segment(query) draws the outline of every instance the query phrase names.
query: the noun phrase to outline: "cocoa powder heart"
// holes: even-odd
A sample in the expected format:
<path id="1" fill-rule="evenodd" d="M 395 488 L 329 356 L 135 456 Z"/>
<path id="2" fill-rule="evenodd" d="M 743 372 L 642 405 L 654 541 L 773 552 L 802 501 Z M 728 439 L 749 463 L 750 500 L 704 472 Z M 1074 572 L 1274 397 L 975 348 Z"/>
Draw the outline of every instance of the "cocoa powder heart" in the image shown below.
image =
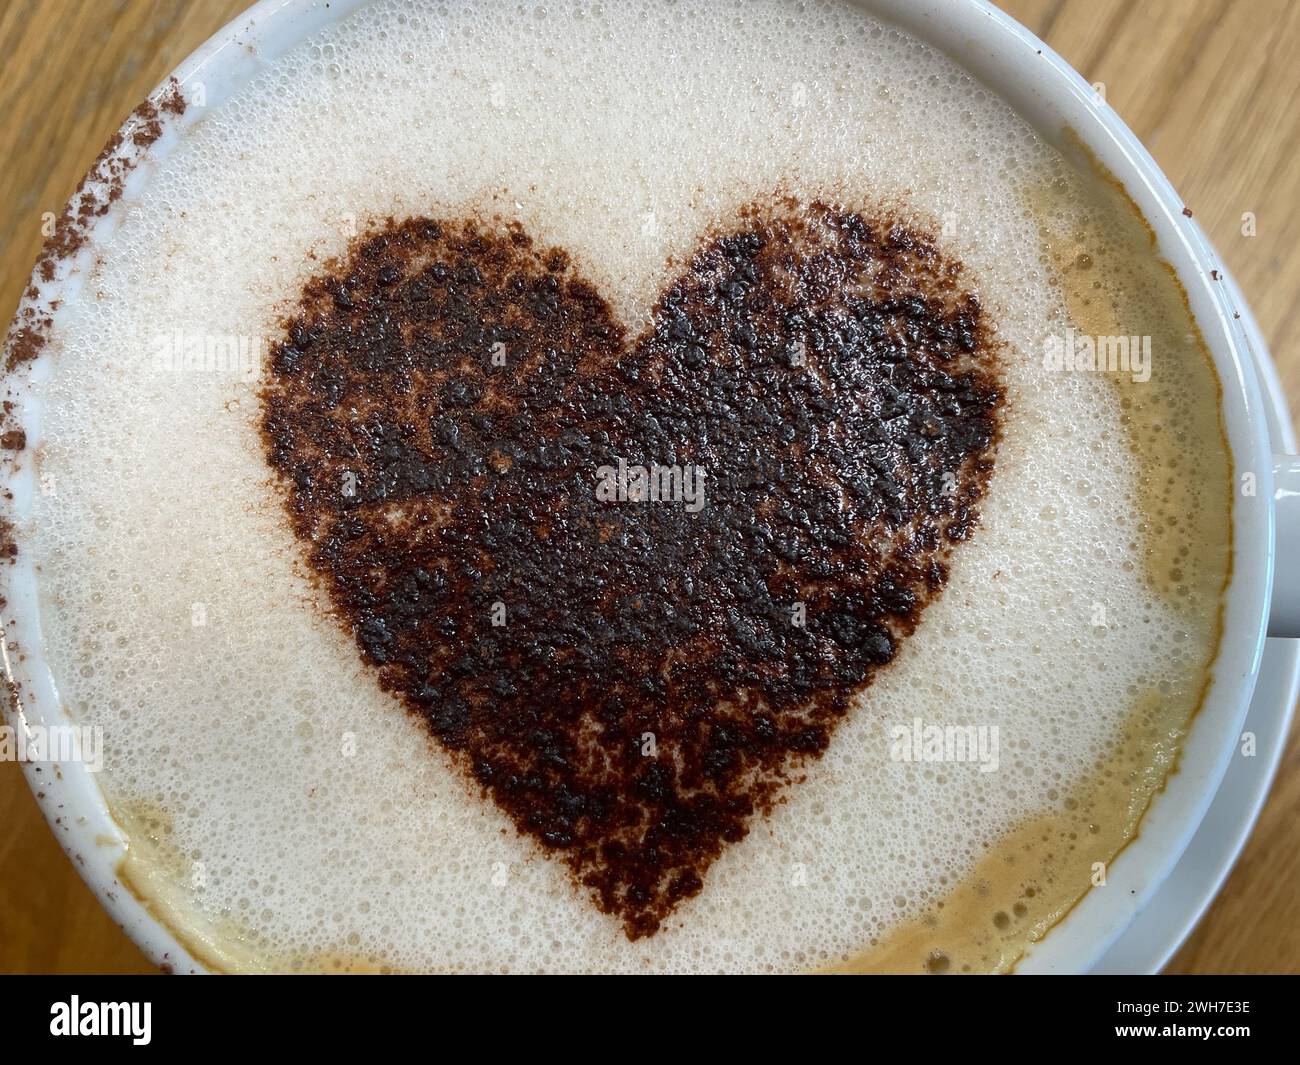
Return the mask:
<path id="1" fill-rule="evenodd" d="M 527 836 L 564 861 L 603 912 L 617 916 L 630 939 L 652 934 L 680 901 L 701 891 L 707 869 L 823 750 L 857 694 L 890 662 L 945 583 L 953 545 L 970 537 L 993 464 L 1002 401 L 996 340 L 958 265 L 922 233 L 884 217 L 790 200 L 741 211 L 731 232 L 706 238 L 678 280 L 659 297 L 646 333 L 633 339 L 562 250 L 538 248 L 519 226 L 470 220 L 390 222 L 306 285 L 299 310 L 271 352 L 262 399 L 264 445 L 306 560 L 382 686 L 426 722 L 433 736 Z M 702 500 L 611 498 L 609 476 L 622 465 L 704 470 Z"/>

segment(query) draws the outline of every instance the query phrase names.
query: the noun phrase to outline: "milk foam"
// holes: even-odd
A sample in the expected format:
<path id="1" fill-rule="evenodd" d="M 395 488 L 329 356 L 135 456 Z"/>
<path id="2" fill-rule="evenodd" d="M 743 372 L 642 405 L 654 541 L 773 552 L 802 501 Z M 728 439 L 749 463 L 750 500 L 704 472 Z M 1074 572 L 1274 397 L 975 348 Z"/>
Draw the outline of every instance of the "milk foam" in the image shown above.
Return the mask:
<path id="1" fill-rule="evenodd" d="M 68 308 L 61 323 L 38 463 L 54 491 L 39 498 L 30 548 L 40 568 L 49 659 L 71 714 L 105 729 L 105 791 L 168 896 L 227 950 L 227 965 L 317 966 L 323 957 L 392 968 L 456 970 L 801 970 L 849 959 L 946 896 L 999 839 L 1031 817 L 1063 810 L 1119 745 L 1145 692 L 1191 698 L 1204 676 L 1213 604 L 1197 585 L 1174 596 L 1144 573 L 1141 548 L 1156 535 L 1119 390 L 1102 375 L 1044 370 L 1043 338 L 1068 320 L 1023 189 L 1065 165 L 1007 106 L 930 48 L 844 4 L 777 0 L 512 4 L 378 1 L 274 63 L 248 89 L 190 129 L 112 236 L 90 285 L 98 297 Z M 709 225 L 774 190 L 893 208 L 946 236 L 1007 346 L 1008 428 L 975 539 L 958 551 L 948 589 L 786 802 L 711 868 L 703 893 L 680 907 L 657 936 L 634 944 L 468 784 L 362 667 L 354 643 L 313 601 L 257 442 L 257 369 L 178 372 L 158 366 L 160 337 L 239 338 L 268 345 L 302 281 L 372 219 L 483 208 L 565 248 L 626 319 L 634 322 Z M 999 769 L 890 760 L 892 729 L 924 723 L 999 727 Z"/>

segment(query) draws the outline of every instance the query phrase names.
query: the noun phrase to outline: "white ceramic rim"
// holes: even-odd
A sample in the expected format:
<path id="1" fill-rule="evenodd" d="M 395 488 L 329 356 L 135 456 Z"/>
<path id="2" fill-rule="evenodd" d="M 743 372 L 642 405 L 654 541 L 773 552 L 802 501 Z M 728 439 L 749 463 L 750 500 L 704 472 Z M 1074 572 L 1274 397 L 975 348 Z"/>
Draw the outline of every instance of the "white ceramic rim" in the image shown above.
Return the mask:
<path id="1" fill-rule="evenodd" d="M 1225 269 L 1165 176 L 1123 122 L 1062 59 L 1020 25 L 981 0 L 856 0 L 861 5 L 941 49 L 1005 99 L 1054 143 L 1070 127 L 1126 188 L 1157 234 L 1159 249 L 1180 277 L 1223 384 L 1223 409 L 1236 475 L 1251 470 L 1258 477 L 1258 494 L 1253 502 L 1234 495 L 1234 575 L 1225 606 L 1225 633 L 1210 690 L 1182 752 L 1180 767 L 1145 816 L 1139 836 L 1109 867 L 1107 888 L 1093 890 L 1018 966 L 1021 972 L 1087 972 L 1151 897 L 1189 843 L 1231 758 L 1258 671 L 1270 601 L 1274 534 L 1272 467 L 1262 397 L 1243 331 L 1218 280 Z M 116 878 L 126 839 L 110 816 L 93 775 L 80 764 L 27 765 L 23 768 L 57 837 L 105 908 L 154 962 L 174 972 L 203 972 L 203 967 Z M 207 102 L 201 113 L 192 108 L 176 125 L 182 129 L 222 103 L 284 50 L 369 0 L 262 0 L 207 41 L 172 74 L 184 92 L 201 82 Z M 15 726 L 69 724 L 52 677 L 39 652 L 42 645 L 35 573 L 22 553 L 2 577 L 8 602 L 3 663 L 15 694 L 7 711 Z M 50 370 L 47 356 L 34 360 L 6 381 L 7 397 L 16 402 L 32 447 L 40 443 L 39 403 L 34 391 Z M 12 495 L 19 541 L 34 489 L 30 463 L 21 462 L 1 480 Z M 147 156 L 128 182 L 123 205 L 138 195 L 153 168 Z M 80 274 L 41 287 L 44 297 L 75 297 Z M 106 234 L 115 224 L 121 205 L 99 222 Z M 167 154 L 167 138 L 155 145 L 154 159 Z"/>

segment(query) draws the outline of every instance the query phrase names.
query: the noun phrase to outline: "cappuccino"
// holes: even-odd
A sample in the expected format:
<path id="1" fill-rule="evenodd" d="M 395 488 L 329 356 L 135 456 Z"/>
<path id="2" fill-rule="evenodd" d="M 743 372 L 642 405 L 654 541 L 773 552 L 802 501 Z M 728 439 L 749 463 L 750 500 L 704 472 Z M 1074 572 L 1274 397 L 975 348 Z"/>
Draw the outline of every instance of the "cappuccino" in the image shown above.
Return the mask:
<path id="1" fill-rule="evenodd" d="M 33 455 L 46 490 L 16 540 L 38 567 L 47 658 L 74 721 L 103 731 L 102 790 L 131 843 L 120 876 L 205 964 L 219 970 L 484 971 L 1006 971 L 1105 875 L 1174 765 L 1215 661 L 1231 557 L 1231 471 L 1213 366 L 1178 285 L 1133 206 L 1080 146 L 1057 148 L 943 54 L 848 3 L 741 0 L 521 4 L 375 0 L 275 59 L 235 97 L 188 125 L 98 247 L 87 296 L 58 310 Z M 667 499 L 632 499 L 633 468 L 667 471 Z"/>

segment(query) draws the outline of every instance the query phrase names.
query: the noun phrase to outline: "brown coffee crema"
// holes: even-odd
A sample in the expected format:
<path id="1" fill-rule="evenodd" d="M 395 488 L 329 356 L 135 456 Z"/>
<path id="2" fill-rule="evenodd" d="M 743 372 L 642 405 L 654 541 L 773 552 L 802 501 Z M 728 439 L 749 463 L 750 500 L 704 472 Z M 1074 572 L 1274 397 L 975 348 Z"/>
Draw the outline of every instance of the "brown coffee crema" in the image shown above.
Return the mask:
<path id="1" fill-rule="evenodd" d="M 977 297 L 931 237 L 888 217 L 790 200 L 745 209 L 727 231 L 711 234 L 655 304 L 645 333 L 632 338 L 563 250 L 537 247 L 520 226 L 473 218 L 392 220 L 310 281 L 270 358 L 261 419 L 266 458 L 280 477 L 287 514 L 309 565 L 367 663 L 520 830 L 557 858 L 632 940 L 655 933 L 677 903 L 703 890 L 708 869 L 826 748 L 852 700 L 893 657 L 945 583 L 952 550 L 972 534 L 994 460 L 1002 402 L 998 344 Z"/>

